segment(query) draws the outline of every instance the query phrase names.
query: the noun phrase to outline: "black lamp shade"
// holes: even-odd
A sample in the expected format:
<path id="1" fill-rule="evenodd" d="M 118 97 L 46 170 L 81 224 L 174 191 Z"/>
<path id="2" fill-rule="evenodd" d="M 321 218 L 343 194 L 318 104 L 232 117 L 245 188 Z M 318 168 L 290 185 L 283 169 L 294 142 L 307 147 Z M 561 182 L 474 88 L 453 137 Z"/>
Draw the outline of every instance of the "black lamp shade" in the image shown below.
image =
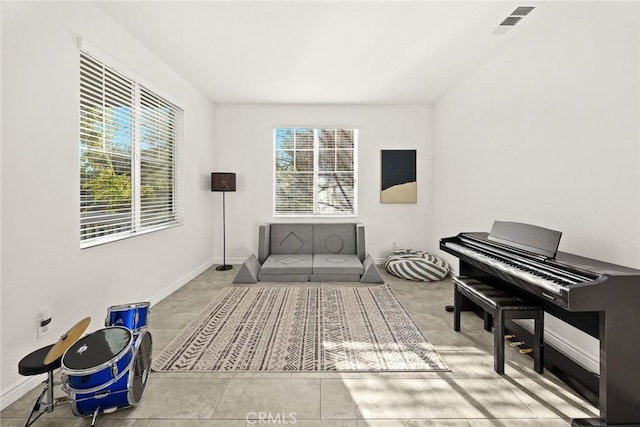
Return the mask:
<path id="1" fill-rule="evenodd" d="M 236 174 L 234 173 L 220 172 L 222 173 L 211 173 L 211 191 L 214 192 L 236 192 Z"/>

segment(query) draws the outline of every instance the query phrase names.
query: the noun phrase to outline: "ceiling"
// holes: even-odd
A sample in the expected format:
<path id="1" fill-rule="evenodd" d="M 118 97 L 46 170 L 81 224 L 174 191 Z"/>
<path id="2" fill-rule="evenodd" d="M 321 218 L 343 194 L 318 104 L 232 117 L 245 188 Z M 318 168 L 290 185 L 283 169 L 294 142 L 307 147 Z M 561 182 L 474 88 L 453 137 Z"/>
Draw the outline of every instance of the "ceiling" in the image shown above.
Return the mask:
<path id="1" fill-rule="evenodd" d="M 247 103 L 358 104 L 429 104 L 479 67 L 498 51 L 525 33 L 535 28 L 549 3 L 500 1 L 262 1 L 94 1 L 99 8 L 215 103 Z M 500 23 L 519 6 L 537 6 L 533 12 L 505 34 L 494 34 Z"/>

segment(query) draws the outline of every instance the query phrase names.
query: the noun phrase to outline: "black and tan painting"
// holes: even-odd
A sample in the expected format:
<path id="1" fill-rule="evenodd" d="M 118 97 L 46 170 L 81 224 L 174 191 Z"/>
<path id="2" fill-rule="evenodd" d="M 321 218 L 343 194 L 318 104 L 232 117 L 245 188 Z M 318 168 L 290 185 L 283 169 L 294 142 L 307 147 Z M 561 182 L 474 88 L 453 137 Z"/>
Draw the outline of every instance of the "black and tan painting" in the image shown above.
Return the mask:
<path id="1" fill-rule="evenodd" d="M 380 203 L 417 203 L 416 150 L 381 150 L 381 186 Z"/>

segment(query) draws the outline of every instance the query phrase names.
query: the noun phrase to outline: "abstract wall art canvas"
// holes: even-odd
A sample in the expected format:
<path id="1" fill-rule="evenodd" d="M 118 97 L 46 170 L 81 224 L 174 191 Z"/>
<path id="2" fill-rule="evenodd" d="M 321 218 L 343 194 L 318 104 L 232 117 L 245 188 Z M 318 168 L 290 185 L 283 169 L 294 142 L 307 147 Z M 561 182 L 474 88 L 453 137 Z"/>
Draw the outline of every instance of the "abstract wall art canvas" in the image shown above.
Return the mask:
<path id="1" fill-rule="evenodd" d="M 416 150 L 381 150 L 381 184 L 380 203 L 417 203 L 417 184 L 416 161 Z"/>

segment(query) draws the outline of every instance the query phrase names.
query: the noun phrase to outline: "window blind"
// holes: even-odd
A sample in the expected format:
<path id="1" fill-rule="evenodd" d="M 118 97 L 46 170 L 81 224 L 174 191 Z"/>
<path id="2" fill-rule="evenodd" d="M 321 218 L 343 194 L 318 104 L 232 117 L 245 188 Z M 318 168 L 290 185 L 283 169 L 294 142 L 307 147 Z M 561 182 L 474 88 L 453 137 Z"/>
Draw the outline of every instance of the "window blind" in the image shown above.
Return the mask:
<path id="1" fill-rule="evenodd" d="M 83 52 L 80 59 L 80 238 L 82 248 L 181 223 L 179 165 L 178 158 L 182 110 L 128 77 L 118 72 L 102 62 Z"/>
<path id="2" fill-rule="evenodd" d="M 357 138 L 357 129 L 276 128 L 274 132 L 275 177 L 274 182 L 274 216 L 357 216 L 356 184 L 357 168 L 356 156 Z"/>

